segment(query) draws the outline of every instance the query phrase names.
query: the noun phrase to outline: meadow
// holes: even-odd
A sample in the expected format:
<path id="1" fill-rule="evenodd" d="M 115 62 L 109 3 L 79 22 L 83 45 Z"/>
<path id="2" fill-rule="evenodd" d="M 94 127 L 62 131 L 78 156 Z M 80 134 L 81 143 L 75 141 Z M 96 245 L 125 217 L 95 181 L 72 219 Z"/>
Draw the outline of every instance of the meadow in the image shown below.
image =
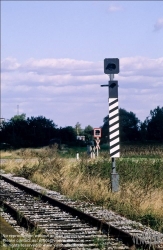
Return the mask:
<path id="1" fill-rule="evenodd" d="M 105 208 L 110 209 L 126 217 L 139 222 L 163 233 L 163 145 L 138 145 L 121 145 L 121 157 L 116 160 L 116 168 L 120 177 L 119 184 L 119 192 L 111 193 L 111 184 L 110 180 L 111 172 L 111 161 L 108 150 L 104 144 L 98 158 L 94 159 L 90 159 L 87 155 L 85 148 L 67 148 L 62 151 L 57 150 L 57 147 L 36 149 L 26 149 L 7 151 L 1 151 L 1 158 L 6 160 L 1 161 L 1 169 L 7 172 L 11 172 L 18 176 L 22 176 L 47 188 L 58 191 L 72 199 L 85 201 L 96 204 Z M 76 158 L 76 153 L 78 150 L 80 157 L 79 161 Z"/>

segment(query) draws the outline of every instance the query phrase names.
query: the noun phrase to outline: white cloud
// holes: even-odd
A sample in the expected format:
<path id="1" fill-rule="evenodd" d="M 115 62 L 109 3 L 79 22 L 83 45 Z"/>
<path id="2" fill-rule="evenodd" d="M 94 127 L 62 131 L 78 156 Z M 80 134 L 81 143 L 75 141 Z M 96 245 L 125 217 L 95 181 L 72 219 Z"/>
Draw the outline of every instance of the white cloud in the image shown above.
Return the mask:
<path id="1" fill-rule="evenodd" d="M 87 61 L 70 59 L 69 58 L 55 59 L 48 59 L 50 58 L 40 60 L 36 60 L 32 58 L 23 64 L 21 65 L 21 69 L 27 71 L 32 72 L 36 72 L 39 74 L 58 74 L 69 74 L 70 70 L 72 75 L 90 75 L 90 73 L 92 74 L 94 70 L 97 73 L 95 74 L 99 74 L 101 72 L 97 69 L 100 69 L 100 64 L 98 63 L 91 62 Z"/>
<path id="2" fill-rule="evenodd" d="M 14 70 L 18 69 L 20 65 L 15 58 L 7 58 L 1 62 L 1 70 L 3 71 L 7 71 Z"/>
<path id="3" fill-rule="evenodd" d="M 60 126 L 64 126 L 65 119 L 67 125 L 71 125 L 78 121 L 87 125 L 94 121 L 94 126 L 101 126 L 103 118 L 107 115 L 108 109 L 108 92 L 107 88 L 101 88 L 100 84 L 108 84 L 109 76 L 103 73 L 103 61 L 99 62 L 94 62 L 69 59 L 44 59 L 40 60 L 32 59 L 20 64 L 16 59 L 8 58 L 3 62 L 3 69 L 1 78 L 2 84 L 2 113 L 4 117 L 11 118 L 17 111 L 17 104 L 19 104 L 21 110 L 29 116 L 36 116 L 41 114 L 51 119 Z M 119 81 L 119 106 L 129 111 L 137 112 L 142 116 L 137 118 L 144 120 L 148 115 L 150 110 L 163 103 L 163 58 L 152 59 L 143 57 L 130 57 L 126 58 L 120 58 L 120 73 L 114 77 Z"/>
<path id="4" fill-rule="evenodd" d="M 155 59 L 152 59 L 144 57 L 130 57 L 128 58 L 122 58 L 121 61 L 120 71 L 122 75 L 127 76 L 141 76 L 139 75 L 145 76 L 158 77 L 163 76 L 163 57 Z"/>
<path id="5" fill-rule="evenodd" d="M 163 18 L 159 18 L 154 25 L 154 31 L 158 31 L 162 29 L 163 29 Z"/>
<path id="6" fill-rule="evenodd" d="M 118 5 L 110 5 L 108 8 L 109 13 L 110 12 L 115 12 L 123 10 L 122 9 L 122 7 Z"/>

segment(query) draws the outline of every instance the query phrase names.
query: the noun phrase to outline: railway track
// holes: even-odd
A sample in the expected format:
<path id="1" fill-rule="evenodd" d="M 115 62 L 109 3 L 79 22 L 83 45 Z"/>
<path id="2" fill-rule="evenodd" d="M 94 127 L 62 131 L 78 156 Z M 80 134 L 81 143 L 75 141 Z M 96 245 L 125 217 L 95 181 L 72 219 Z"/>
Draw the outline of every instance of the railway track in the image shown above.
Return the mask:
<path id="1" fill-rule="evenodd" d="M 109 249 L 107 250 L 116 249 L 148 249 L 163 250 L 163 234 L 162 234 L 142 225 L 142 224 L 132 221 L 120 216 L 113 212 L 96 207 L 92 204 L 81 202 L 75 202 L 56 192 L 45 189 L 21 177 L 15 177 L 10 174 L 1 174 L 0 177 L 1 178 L 0 182 L 1 188 L 0 199 L 1 205 L 11 213 L 14 217 L 18 219 L 20 225 L 30 229 L 41 230 L 41 235 L 39 239 L 46 241 L 44 242 L 54 249 Z"/>

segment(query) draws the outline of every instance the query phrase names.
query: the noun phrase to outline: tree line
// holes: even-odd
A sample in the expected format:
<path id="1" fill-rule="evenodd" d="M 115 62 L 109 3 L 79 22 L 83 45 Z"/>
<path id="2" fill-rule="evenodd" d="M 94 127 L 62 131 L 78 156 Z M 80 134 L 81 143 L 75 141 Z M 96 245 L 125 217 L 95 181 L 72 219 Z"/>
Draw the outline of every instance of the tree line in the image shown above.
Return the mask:
<path id="1" fill-rule="evenodd" d="M 59 138 L 64 142 L 69 141 L 73 141 L 77 138 L 76 137 L 74 129 L 70 126 L 63 128 L 57 128 L 57 126 L 53 121 L 42 116 L 28 118 L 27 119 L 25 114 L 20 114 L 22 115 L 16 115 L 9 120 L 2 123 L 1 126 L 1 132 L 0 130 L 1 138 L 1 143 L 5 143 L 10 145 L 15 148 L 24 147 L 37 147 L 44 146 L 49 144 L 50 139 L 55 138 Z"/>
<path id="2" fill-rule="evenodd" d="M 93 139 L 93 127 L 89 125 L 82 129 L 79 121 L 74 127 L 70 126 L 64 127 L 58 127 L 53 121 L 42 116 L 26 118 L 25 114 L 20 115 L 16 115 L 9 120 L 1 123 L 0 132 L 0 141 L 1 145 L 10 145 L 15 148 L 26 147 L 39 147 L 49 145 L 50 140 L 54 138 L 58 138 L 63 143 L 70 145 L 82 145 L 81 141 L 77 140 L 77 135 L 84 135 L 87 142 Z M 129 142 L 138 141 L 150 141 L 163 142 L 163 108 L 158 107 L 150 111 L 150 115 L 146 118 L 144 122 L 140 122 L 140 121 L 133 112 L 129 112 L 121 108 L 119 109 L 120 137 L 121 142 L 131 141 Z M 102 137 L 101 139 L 102 143 L 107 143 L 109 138 L 108 137 L 109 126 L 108 119 L 108 115 L 103 119 L 102 132 Z"/>
<path id="3" fill-rule="evenodd" d="M 129 112 L 124 109 L 120 108 L 119 111 L 119 119 L 120 129 L 119 127 L 120 133 L 120 140 L 121 142 L 130 141 L 139 141 L 143 142 L 146 141 L 163 142 L 163 106 L 161 109 L 159 106 L 152 110 L 150 111 L 150 115 L 146 118 L 144 122 L 141 122 L 136 116 L 133 112 Z M 104 118 L 103 122 L 102 131 L 103 136 L 102 138 L 106 143 L 108 136 L 108 132 L 109 126 L 108 121 L 109 117 L 108 115 Z"/>

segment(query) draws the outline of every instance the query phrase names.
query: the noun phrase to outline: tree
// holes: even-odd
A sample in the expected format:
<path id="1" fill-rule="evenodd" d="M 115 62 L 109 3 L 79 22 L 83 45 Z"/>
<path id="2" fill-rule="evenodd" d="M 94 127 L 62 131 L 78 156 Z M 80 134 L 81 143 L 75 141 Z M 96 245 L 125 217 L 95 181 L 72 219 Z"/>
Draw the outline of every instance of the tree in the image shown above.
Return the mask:
<path id="1" fill-rule="evenodd" d="M 104 123 L 102 127 L 102 135 L 101 142 L 104 143 L 109 143 L 109 136 L 108 138 L 109 134 L 109 118 L 108 114 L 105 118 L 104 116 L 103 123 Z"/>
<path id="2" fill-rule="evenodd" d="M 143 141 L 147 140 L 147 133 L 148 119 L 145 120 L 145 121 L 140 124 L 140 135 L 141 141 Z"/>
<path id="3" fill-rule="evenodd" d="M 86 141 L 88 141 L 92 140 L 93 134 L 93 127 L 89 125 L 87 126 L 86 126 L 83 132 L 85 137 Z"/>
<path id="4" fill-rule="evenodd" d="M 23 115 L 12 117 L 9 121 L 4 123 L 3 126 L 1 133 L 1 142 L 9 143 L 10 144 L 14 147 L 36 147 L 41 146 L 48 145 L 51 138 L 55 137 L 55 136 L 57 132 L 56 126 L 52 120 L 47 119 L 43 116 L 33 117 L 25 119 L 25 114 L 21 114 Z"/>
<path id="5" fill-rule="evenodd" d="M 34 146 L 41 146 L 48 145 L 50 140 L 51 139 L 57 135 L 57 126 L 53 121 L 42 116 L 37 116 L 39 117 L 35 117 L 27 118 L 28 126 L 29 137 L 30 143 Z"/>
<path id="6" fill-rule="evenodd" d="M 60 128 L 59 135 L 62 143 L 70 144 L 74 142 L 76 142 L 76 133 L 74 128 L 70 126 L 66 126 L 68 127 Z"/>
<path id="7" fill-rule="evenodd" d="M 81 128 L 81 125 L 78 121 L 75 126 L 76 134 L 78 135 L 82 135 L 82 131 L 83 132 Z"/>
<path id="8" fill-rule="evenodd" d="M 121 109 L 119 109 L 120 127 L 120 137 L 121 141 L 128 141 L 126 140 L 133 141 L 138 140 L 140 137 L 140 133 L 139 129 L 140 125 L 140 121 L 139 120 L 133 112 L 129 112 L 124 109 L 119 108 Z"/>
<path id="9" fill-rule="evenodd" d="M 144 124 L 146 124 L 146 128 L 147 138 L 149 140 L 163 141 L 163 106 L 161 109 L 158 105 L 155 109 L 150 111 L 150 116 L 145 119 Z"/>
<path id="10" fill-rule="evenodd" d="M 27 122 L 25 118 L 26 115 L 24 114 L 20 114 L 22 115 L 18 115 L 11 118 L 8 122 L 4 122 L 3 125 L 1 136 L 1 142 L 9 143 L 10 144 L 14 147 L 20 147 L 24 145 L 24 142 L 23 135 L 26 134 L 27 130 Z"/>
<path id="11" fill-rule="evenodd" d="M 26 119 L 26 115 L 27 114 L 23 113 L 20 115 L 16 115 L 11 118 L 10 121 L 21 121 Z"/>
<path id="12" fill-rule="evenodd" d="M 139 139 L 140 137 L 140 133 L 139 129 L 140 125 L 140 121 L 139 120 L 133 112 L 129 112 L 124 109 L 119 108 L 119 123 L 120 129 L 119 127 L 120 133 L 120 141 L 134 141 Z M 109 116 L 106 116 L 103 121 L 104 123 L 102 127 L 102 136 L 103 142 L 108 142 L 109 124 Z"/>

